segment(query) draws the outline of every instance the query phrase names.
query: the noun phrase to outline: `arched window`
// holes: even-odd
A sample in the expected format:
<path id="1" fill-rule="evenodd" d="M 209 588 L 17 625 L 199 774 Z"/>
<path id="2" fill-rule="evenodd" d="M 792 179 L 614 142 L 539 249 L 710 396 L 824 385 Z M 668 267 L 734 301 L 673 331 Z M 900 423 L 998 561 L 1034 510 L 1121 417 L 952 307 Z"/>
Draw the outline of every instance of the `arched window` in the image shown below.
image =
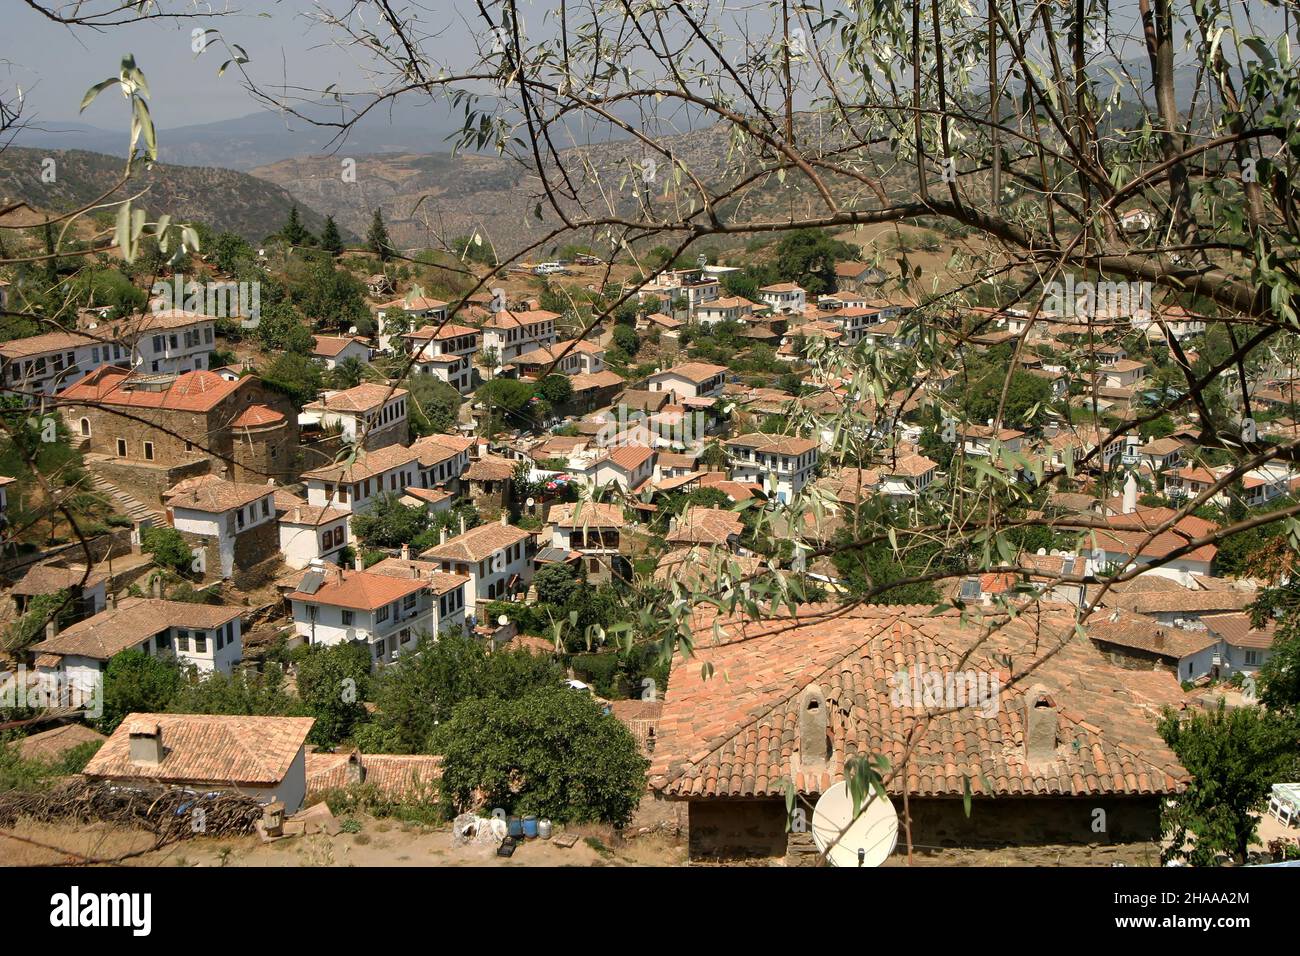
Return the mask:
<path id="1" fill-rule="evenodd" d="M 90 420 L 85 417 L 80 419 L 79 425 L 81 437 L 89 437 L 91 434 L 91 429 Z"/>

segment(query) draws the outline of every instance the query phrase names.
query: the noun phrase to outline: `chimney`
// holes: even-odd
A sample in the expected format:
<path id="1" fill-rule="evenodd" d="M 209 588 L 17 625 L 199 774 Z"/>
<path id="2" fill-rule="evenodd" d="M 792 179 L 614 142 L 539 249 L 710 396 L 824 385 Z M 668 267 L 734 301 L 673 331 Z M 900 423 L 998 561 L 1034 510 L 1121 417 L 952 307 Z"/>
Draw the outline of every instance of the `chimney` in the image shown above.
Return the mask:
<path id="1" fill-rule="evenodd" d="M 354 570 L 358 572 L 364 571 L 364 560 L 361 554 L 359 552 L 354 555 Z"/>
<path id="2" fill-rule="evenodd" d="M 828 728 L 828 710 L 826 700 L 819 686 L 815 684 L 806 689 L 801 698 L 798 722 L 800 765 L 805 772 L 815 772 L 827 769 L 829 753 Z"/>
<path id="3" fill-rule="evenodd" d="M 464 535 L 466 530 L 465 525 L 465 518 L 463 514 L 461 514 L 459 522 L 459 534 Z"/>
<path id="4" fill-rule="evenodd" d="M 1137 505 L 1137 492 L 1138 488 L 1136 478 L 1133 472 L 1129 472 L 1124 488 L 1122 510 L 1122 514 L 1132 514 L 1136 511 Z"/>
<path id="5" fill-rule="evenodd" d="M 1024 732 L 1026 759 L 1029 763 L 1044 762 L 1054 760 L 1056 756 L 1057 738 L 1057 709 L 1055 700 L 1042 686 L 1036 686 L 1025 695 L 1025 715 Z"/>
<path id="6" fill-rule="evenodd" d="M 128 727 L 129 743 L 129 758 L 131 763 L 139 765 L 156 766 L 160 764 L 163 756 L 163 748 L 160 725 L 156 721 L 146 720 L 137 720 Z"/>
<path id="7" fill-rule="evenodd" d="M 403 542 L 400 549 L 401 559 L 404 561 L 409 561 L 411 555 L 409 543 Z"/>
<path id="8" fill-rule="evenodd" d="M 156 599 L 161 599 L 163 595 L 163 583 L 160 575 L 154 575 L 151 580 L 151 586 L 152 596 Z"/>
<path id="9" fill-rule="evenodd" d="M 346 781 L 348 785 L 359 785 L 364 781 L 365 775 L 365 771 L 358 751 L 353 751 L 349 756 L 345 767 Z"/>
<path id="10" fill-rule="evenodd" d="M 1156 648 L 1163 648 L 1165 643 L 1165 631 L 1161 628 L 1155 630 L 1153 643 Z"/>
<path id="11" fill-rule="evenodd" d="M 293 523 L 300 523 L 302 519 L 301 508 L 296 506 L 293 513 L 292 520 Z"/>
<path id="12" fill-rule="evenodd" d="M 57 620 L 52 618 L 45 625 L 45 639 L 50 639 L 56 636 L 58 632 L 58 625 Z"/>
<path id="13" fill-rule="evenodd" d="M 440 529 L 439 534 L 439 544 L 441 545 L 446 543 L 447 537 L 448 532 L 445 526 Z"/>
<path id="14" fill-rule="evenodd" d="M 507 512 L 503 511 L 500 517 L 500 524 L 504 527 L 508 526 L 508 516 Z"/>
<path id="15" fill-rule="evenodd" d="M 117 606 L 117 600 L 115 592 L 108 592 L 106 595 L 106 610 L 115 610 Z"/>

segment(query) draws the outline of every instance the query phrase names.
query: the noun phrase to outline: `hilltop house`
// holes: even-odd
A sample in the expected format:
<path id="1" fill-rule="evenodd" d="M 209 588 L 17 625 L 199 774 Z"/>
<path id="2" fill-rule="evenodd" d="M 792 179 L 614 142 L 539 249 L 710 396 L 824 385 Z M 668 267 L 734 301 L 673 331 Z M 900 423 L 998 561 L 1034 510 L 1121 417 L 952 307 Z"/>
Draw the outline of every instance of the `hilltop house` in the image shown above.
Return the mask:
<path id="1" fill-rule="evenodd" d="M 343 441 L 351 444 L 361 443 L 364 448 L 373 451 L 393 444 L 405 444 L 409 438 L 407 414 L 407 390 L 384 384 L 364 383 L 349 389 L 324 392 L 319 400 L 306 404 L 300 421 L 317 423 L 324 429 L 339 428 Z"/>
<path id="2" fill-rule="evenodd" d="M 278 533 L 280 553 L 286 566 L 295 569 L 302 569 L 311 565 L 313 561 L 324 561 L 340 565 L 341 552 L 350 544 L 349 520 L 352 512 L 331 506 L 316 506 L 305 502 L 278 511 Z"/>
<path id="3" fill-rule="evenodd" d="M 352 336 L 346 337 L 315 335 L 312 353 L 312 357 L 327 370 L 333 370 L 350 359 L 354 359 L 366 364 L 370 358 L 370 348 L 366 340 Z"/>
<path id="4" fill-rule="evenodd" d="M 731 463 L 730 475 L 734 481 L 759 483 L 782 503 L 792 499 L 811 480 L 819 459 L 819 444 L 815 441 L 791 436 L 771 435 L 755 432 L 729 439 L 725 444 Z"/>
<path id="5" fill-rule="evenodd" d="M 145 374 L 162 374 L 181 375 L 187 372 L 211 369 L 211 355 L 215 349 L 215 318 L 202 313 L 179 310 L 150 311 L 137 320 L 123 326 L 120 333 L 124 346 L 131 350 L 132 364 Z"/>
<path id="6" fill-rule="evenodd" d="M 368 647 L 374 669 L 396 660 L 401 653 L 411 650 L 424 633 L 436 635 L 448 627 L 464 624 L 464 575 L 444 574 L 432 563 L 388 560 L 365 570 L 350 570 L 313 561 L 295 589 L 287 595 L 296 633 L 309 643 L 330 646 L 346 642 L 360 642 Z"/>
<path id="7" fill-rule="evenodd" d="M 122 652 L 137 649 L 152 656 L 174 656 L 182 665 L 193 666 L 201 672 L 229 673 L 241 657 L 241 613 L 239 608 L 148 598 L 126 597 L 117 602 L 110 596 L 105 610 L 56 632 L 47 627 L 47 638 L 29 648 L 35 656 L 37 673 L 59 673 L 68 685 L 76 685 L 89 694 L 111 658 Z"/>
<path id="8" fill-rule="evenodd" d="M 721 395 L 727 371 L 726 367 L 700 362 L 690 362 L 656 372 L 647 377 L 647 390 L 653 392 L 667 392 L 674 403 L 678 403 L 687 398 L 715 397 Z"/>
<path id="9" fill-rule="evenodd" d="M 384 303 L 376 307 L 376 335 L 380 351 L 389 351 L 394 337 L 409 330 L 410 323 L 429 325 L 447 320 L 447 302 L 427 297 L 416 292 L 405 297 Z M 400 316 L 400 321 L 393 321 Z"/>
<path id="10" fill-rule="evenodd" d="M 163 494 L 169 522 L 182 535 L 194 554 L 196 571 L 202 572 L 205 580 L 231 579 L 238 572 L 245 578 L 265 561 L 279 561 L 280 545 L 274 503 L 275 485 L 225 481 L 214 476 L 203 476 L 182 482 Z"/>
<path id="11" fill-rule="evenodd" d="M 773 312 L 799 315 L 803 314 L 807 304 L 805 290 L 795 283 L 785 282 L 762 287 L 759 291 L 760 298 Z"/>
<path id="12" fill-rule="evenodd" d="M 515 311 L 504 310 L 495 313 L 482 325 L 483 349 L 496 353 L 498 365 L 506 365 L 521 355 L 534 349 L 552 345 L 556 342 L 555 321 L 561 317 L 556 313 L 543 310 Z"/>
<path id="13" fill-rule="evenodd" d="M 473 389 L 473 360 L 480 348 L 480 331 L 471 327 L 448 323 L 440 326 L 427 325 L 402 335 L 412 362 L 411 370 L 413 374 L 432 374 L 464 394 Z"/>
<path id="14" fill-rule="evenodd" d="M 264 804 L 279 801 L 288 815 L 299 811 L 306 795 L 305 742 L 316 718 L 185 714 L 130 713 L 86 765 L 83 774 L 92 781 L 107 781 L 125 786 L 160 784 L 204 793 L 215 790 L 235 790 Z"/>
<path id="15" fill-rule="evenodd" d="M 500 522 L 481 525 L 449 538 L 444 531 L 440 543 L 422 553 L 421 559 L 439 564 L 444 572 L 469 576 L 469 596 L 474 603 L 473 611 L 482 603 L 504 599 L 509 595 L 526 591 L 532 577 L 534 541 L 532 533 L 508 524 L 504 513 Z"/>

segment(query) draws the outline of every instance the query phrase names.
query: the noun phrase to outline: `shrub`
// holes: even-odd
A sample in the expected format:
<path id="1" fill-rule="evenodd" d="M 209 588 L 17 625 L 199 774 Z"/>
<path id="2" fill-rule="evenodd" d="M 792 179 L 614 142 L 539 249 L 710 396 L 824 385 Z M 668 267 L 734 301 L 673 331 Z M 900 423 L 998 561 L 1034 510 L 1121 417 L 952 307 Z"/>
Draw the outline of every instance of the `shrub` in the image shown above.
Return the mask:
<path id="1" fill-rule="evenodd" d="M 450 816 L 472 807 L 501 808 L 514 813 L 530 813 L 561 821 L 596 821 L 618 825 L 628 822 L 645 791 L 648 762 L 641 756 L 631 732 L 614 717 L 603 713 L 591 696 L 562 688 L 534 691 L 522 697 L 472 700 L 459 705 L 441 735 L 444 754 L 442 788 L 445 813 Z"/>

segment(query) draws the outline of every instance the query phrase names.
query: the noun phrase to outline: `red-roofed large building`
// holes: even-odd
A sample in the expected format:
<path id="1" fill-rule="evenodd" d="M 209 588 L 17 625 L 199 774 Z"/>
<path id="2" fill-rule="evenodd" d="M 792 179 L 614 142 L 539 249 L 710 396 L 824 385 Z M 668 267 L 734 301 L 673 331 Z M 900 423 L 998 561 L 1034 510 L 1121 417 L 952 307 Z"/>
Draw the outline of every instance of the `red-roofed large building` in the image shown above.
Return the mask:
<path id="1" fill-rule="evenodd" d="M 689 362 L 656 372 L 647 378 L 647 390 L 654 392 L 668 392 L 674 401 L 680 402 L 683 398 L 715 397 L 721 394 L 728 368 L 703 362 Z"/>
<path id="2" fill-rule="evenodd" d="M 208 370 L 211 366 L 211 355 L 215 348 L 215 318 L 204 313 L 178 309 L 149 311 L 137 319 L 128 322 L 119 330 L 124 346 L 132 349 L 132 364 L 143 373 L 180 375 L 192 371 Z"/>
<path id="3" fill-rule="evenodd" d="M 123 346 L 120 340 L 106 330 L 101 332 L 54 331 L 0 343 L 0 385 L 6 394 L 20 396 L 29 404 L 42 395 L 51 394 L 78 381 L 94 368 L 110 362 L 126 364 L 130 361 L 130 348 Z"/>
<path id="4" fill-rule="evenodd" d="M 209 459 L 209 472 L 239 481 L 265 482 L 269 477 L 283 482 L 296 478 L 298 435 L 296 411 L 286 396 L 266 388 L 255 375 L 230 381 L 211 371 L 193 371 L 177 376 L 144 374 L 105 364 L 58 395 L 60 409 L 73 436 L 88 441 L 88 450 L 124 466 L 165 472 Z M 176 481 L 166 479 L 151 483 L 153 496 Z"/>
<path id="5" fill-rule="evenodd" d="M 469 580 L 469 593 L 475 605 L 505 598 L 510 595 L 527 590 L 532 578 L 535 541 L 532 532 L 508 524 L 504 513 L 500 522 L 493 522 L 472 528 L 452 537 L 446 536 L 445 529 L 440 543 L 419 555 L 423 560 L 437 563 L 445 572 L 467 576 Z"/>
<path id="6" fill-rule="evenodd" d="M 425 326 L 402 335 L 412 362 L 411 370 L 413 374 L 431 374 L 465 394 L 473 388 L 473 360 L 481 345 L 481 334 L 477 329 L 453 323 L 443 323 Z"/>
<path id="7" fill-rule="evenodd" d="M 756 432 L 739 436 L 726 442 L 725 446 L 731 461 L 731 478 L 738 482 L 760 484 L 780 502 L 790 501 L 812 479 L 819 457 L 819 444 L 813 440 L 789 436 L 773 435 Z"/>

